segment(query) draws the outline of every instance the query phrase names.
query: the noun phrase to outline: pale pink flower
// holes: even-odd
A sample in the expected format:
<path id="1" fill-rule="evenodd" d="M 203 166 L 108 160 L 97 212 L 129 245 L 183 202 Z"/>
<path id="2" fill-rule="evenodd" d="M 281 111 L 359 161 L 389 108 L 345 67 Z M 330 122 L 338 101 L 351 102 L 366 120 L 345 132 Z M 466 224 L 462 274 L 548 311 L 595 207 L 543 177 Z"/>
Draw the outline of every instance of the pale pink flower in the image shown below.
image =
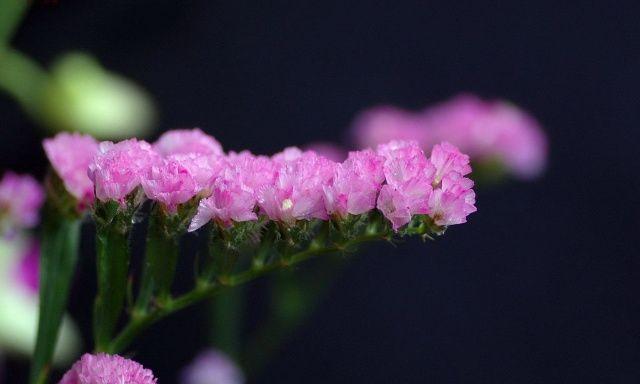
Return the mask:
<path id="1" fill-rule="evenodd" d="M 93 183 L 89 178 L 87 174 L 87 170 L 98 150 L 98 143 L 92 136 L 75 133 L 61 132 L 54 137 L 43 140 L 43 146 L 46 154 L 54 170 L 63 182 L 65 187 L 69 193 L 77 199 L 81 206 L 86 206 L 92 203 L 94 199 L 94 188 Z"/>
<path id="2" fill-rule="evenodd" d="M 377 207 L 392 224 L 393 229 L 397 230 L 404 225 L 410 222 L 412 216 L 409 205 L 406 201 L 404 194 L 397 189 L 389 185 L 383 185 L 380 191 L 377 202 Z"/>
<path id="3" fill-rule="evenodd" d="M 189 231 L 194 231 L 208 223 L 209 221 L 214 220 L 226 226 L 230 225 L 234 222 L 257 220 L 257 216 L 254 211 L 256 204 L 256 199 L 252 191 L 241 184 L 240 179 L 236 173 L 231 170 L 227 170 L 224 174 L 216 179 L 212 185 L 212 191 L 211 196 L 200 201 L 197 212 L 189 227 Z"/>
<path id="4" fill-rule="evenodd" d="M 468 175 L 471 171 L 471 167 L 469 163 L 469 156 L 461 153 L 456 147 L 447 142 L 442 143 L 434 146 L 431 153 L 430 161 L 435 168 L 434 184 L 439 184 L 444 176 L 452 172 L 456 172 L 462 176 Z"/>
<path id="5" fill-rule="evenodd" d="M 140 364 L 136 362 L 117 355 L 111 355 L 101 353 L 94 355 L 90 354 L 86 354 L 81 357 L 63 377 L 59 384 L 156 384 L 157 380 L 151 371 L 145 368 Z"/>
<path id="6" fill-rule="evenodd" d="M 275 167 L 274 163 L 268 156 L 257 156 L 248 151 L 243 151 L 239 153 L 230 152 L 227 158 L 230 165 L 235 171 L 241 183 L 244 187 L 250 189 L 255 194 L 264 186 L 273 184 L 276 176 Z"/>
<path id="7" fill-rule="evenodd" d="M 245 383 L 245 378 L 243 373 L 237 365 L 227 356 L 223 353 L 214 349 L 210 349 L 200 353 L 192 363 L 183 370 L 180 383 L 183 384 L 241 384 Z"/>
<path id="8" fill-rule="evenodd" d="M 19 175 L 12 172 L 6 172 L 0 182 L 0 230 L 6 235 L 10 235 L 22 229 L 31 228 L 39 223 L 39 211 L 45 199 L 45 195 L 42 186 L 32 177 L 28 175 Z"/>
<path id="9" fill-rule="evenodd" d="M 451 172 L 442 179 L 441 187 L 434 190 L 429 199 L 429 205 L 430 215 L 436 224 L 443 226 L 465 223 L 468 215 L 476 211 L 475 202 L 475 193 L 472 188 L 474 184 L 472 180 L 466 178 L 455 172 Z"/>
<path id="10" fill-rule="evenodd" d="M 141 185 L 146 195 L 149 199 L 157 201 L 163 204 L 170 213 L 175 213 L 178 205 L 187 202 L 196 195 L 198 188 L 196 181 L 187 168 L 174 159 L 160 159 L 155 164 L 151 165 L 141 179 Z"/>
<path id="11" fill-rule="evenodd" d="M 162 134 L 158 140 L 154 144 L 154 148 L 160 155 L 165 156 L 180 154 L 196 153 L 206 155 L 223 155 L 222 145 L 216 139 L 211 136 L 206 134 L 198 128 L 193 129 L 178 129 L 169 131 Z"/>
<path id="12" fill-rule="evenodd" d="M 305 153 L 311 152 L 309 151 L 303 151 L 297 147 L 288 147 L 279 152 L 274 154 L 271 158 L 274 163 L 278 164 L 289 163 L 298 160 Z"/>
<path id="13" fill-rule="evenodd" d="M 383 166 L 384 158 L 371 150 L 363 150 L 365 151 L 350 152 L 347 160 L 335 166 L 334 175 L 330 184 L 323 187 L 325 207 L 328 214 L 343 217 L 349 214 L 362 214 L 375 208 L 377 195 L 384 180 Z"/>
<path id="14" fill-rule="evenodd" d="M 115 200 L 123 203 L 127 195 L 140 185 L 143 176 L 147 174 L 150 167 L 159 161 L 160 157 L 151 147 L 149 143 L 132 139 L 115 143 L 105 142 L 100 143 L 98 153 L 89 167 L 88 176 L 94 183 L 96 196 L 100 201 Z"/>
<path id="15" fill-rule="evenodd" d="M 276 155 L 274 161 L 276 165 L 275 172 L 276 176 L 273 184 L 264 186 L 257 193 L 258 204 L 263 211 L 270 219 L 291 223 L 297 220 L 308 220 L 314 218 L 327 220 L 328 216 L 324 206 L 323 187 L 329 184 L 334 174 L 335 163 L 312 152 L 306 152 L 293 156 L 288 156 L 295 153 L 295 149 L 288 149 L 282 154 Z"/>
<path id="16" fill-rule="evenodd" d="M 190 172 L 196 183 L 198 192 L 210 190 L 212 182 L 229 166 L 229 162 L 225 156 L 219 155 L 205 155 L 194 153 L 189 153 L 187 154 L 179 154 L 167 156 L 167 159 L 176 161 L 186 168 Z"/>

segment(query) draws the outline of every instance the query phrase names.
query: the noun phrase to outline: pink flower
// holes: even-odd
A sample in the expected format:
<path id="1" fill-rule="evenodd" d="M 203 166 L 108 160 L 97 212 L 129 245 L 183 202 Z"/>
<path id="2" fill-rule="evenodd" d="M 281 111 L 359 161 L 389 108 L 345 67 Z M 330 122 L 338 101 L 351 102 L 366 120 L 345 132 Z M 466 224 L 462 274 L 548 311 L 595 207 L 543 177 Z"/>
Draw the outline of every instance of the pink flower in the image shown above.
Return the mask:
<path id="1" fill-rule="evenodd" d="M 274 184 L 276 174 L 274 162 L 268 156 L 257 156 L 252 154 L 248 151 L 244 151 L 239 153 L 230 152 L 227 158 L 230 165 L 235 171 L 242 185 L 252 191 L 256 195 L 258 190 L 267 185 Z"/>
<path id="2" fill-rule="evenodd" d="M 352 126 L 351 133 L 354 141 L 359 148 L 374 148 L 378 145 L 394 140 L 416 140 L 420 142 L 428 141 L 431 133 L 425 129 L 422 117 L 415 113 L 392 106 L 377 106 L 363 112 L 356 117 Z"/>
<path id="3" fill-rule="evenodd" d="M 37 240 L 29 238 L 25 245 L 24 251 L 17 263 L 14 273 L 15 279 L 19 286 L 25 289 L 34 296 L 37 296 L 39 284 L 39 269 L 40 245 Z"/>
<path id="4" fill-rule="evenodd" d="M 244 375 L 238 366 L 227 356 L 221 352 L 216 350 L 211 349 L 200 353 L 192 363 L 182 372 L 180 384 L 243 384 L 245 381 Z"/>
<path id="5" fill-rule="evenodd" d="M 31 228 L 38 224 L 39 220 L 39 211 L 44 201 L 45 196 L 41 185 L 32 177 L 28 175 L 19 175 L 12 172 L 6 172 L 0 182 L 0 230 L 6 235 L 10 235 L 16 231 L 27 228 Z"/>
<path id="6" fill-rule="evenodd" d="M 291 223 L 297 220 L 308 220 L 314 218 L 327 220 L 328 216 L 324 206 L 323 187 L 328 185 L 333 176 L 336 164 L 325 158 L 319 156 L 312 152 L 302 152 L 296 149 L 287 149 L 282 153 L 274 156 L 276 178 L 272 185 L 266 185 L 257 192 L 258 205 L 270 219 Z"/>
<path id="7" fill-rule="evenodd" d="M 229 165 L 226 157 L 217 155 L 205 155 L 194 153 L 187 154 L 178 154 L 169 156 L 166 158 L 177 162 L 187 169 L 192 176 L 196 183 L 198 192 L 210 189 L 213 182 Z"/>
<path id="8" fill-rule="evenodd" d="M 203 226 L 213 219 L 225 225 L 230 225 L 234 222 L 257 220 L 257 216 L 254 210 L 256 204 L 256 200 L 252 191 L 242 185 L 237 174 L 231 170 L 227 170 L 224 175 L 216 179 L 212 186 L 212 192 L 211 196 L 200 201 L 197 213 L 193 219 L 189 227 L 189 232 L 194 231 Z"/>
<path id="9" fill-rule="evenodd" d="M 473 186 L 473 181 L 460 175 L 460 174 L 453 172 L 444 177 L 441 182 L 442 186 L 434 190 L 429 199 L 429 204 L 430 214 L 436 224 L 443 226 L 465 223 L 468 215 L 476 211 L 475 202 L 475 193 L 472 188 Z"/>
<path id="10" fill-rule="evenodd" d="M 92 203 L 94 199 L 94 187 L 92 182 L 87 175 L 87 170 L 98 150 L 98 143 L 92 136 L 75 133 L 69 133 L 63 132 L 52 138 L 43 140 L 43 146 L 46 154 L 53 168 L 57 174 L 62 180 L 68 192 L 77 199 L 81 206 L 86 206 Z"/>
<path id="11" fill-rule="evenodd" d="M 375 208 L 377 195 L 384 180 L 383 166 L 384 158 L 370 150 L 350 152 L 348 158 L 344 163 L 336 164 L 333 179 L 329 185 L 323 187 L 325 207 L 328 214 L 343 217 L 349 214 L 362 214 Z"/>
<path id="12" fill-rule="evenodd" d="M 196 195 L 198 188 L 196 181 L 187 168 L 174 159 L 159 159 L 159 161 L 149 167 L 141 180 L 141 185 L 146 195 L 149 199 L 157 201 L 161 203 L 167 208 L 170 213 L 175 213 L 178 205 L 187 202 Z"/>
<path id="13" fill-rule="evenodd" d="M 446 142 L 434 146 L 431 153 L 430 160 L 435 168 L 434 184 L 439 184 L 444 176 L 452 172 L 456 172 L 462 176 L 468 175 L 471 171 L 471 167 L 469 163 L 469 156 L 463 154 L 454 146 Z"/>
<path id="14" fill-rule="evenodd" d="M 152 150 L 151 145 L 146 142 L 130 139 L 115 144 L 111 142 L 100 142 L 98 153 L 89 167 L 88 177 L 94 182 L 96 196 L 100 201 L 115 200 L 122 203 L 128 194 L 140 185 L 143 176 L 147 174 L 149 168 L 160 160 L 159 156 Z"/>
<path id="15" fill-rule="evenodd" d="M 154 144 L 154 148 L 160 155 L 165 156 L 180 154 L 186 154 L 193 153 L 207 155 L 223 155 L 222 147 L 216 139 L 206 134 L 198 128 L 193 129 L 178 129 L 169 131 L 162 134 L 158 140 Z"/>
<path id="16" fill-rule="evenodd" d="M 136 362 L 117 355 L 111 355 L 99 353 L 95 355 L 90 354 L 86 354 L 81 357 L 63 377 L 59 384 L 155 384 L 157 381 L 152 372 Z"/>
<path id="17" fill-rule="evenodd" d="M 433 189 L 432 185 L 435 172 L 435 167 L 428 161 L 418 143 L 414 141 L 393 141 L 378 147 L 378 153 L 385 157 L 384 170 L 386 185 L 382 187 L 377 204 L 382 213 L 391 221 L 395 230 L 408 223 L 412 215 L 429 213 L 428 201 Z"/>

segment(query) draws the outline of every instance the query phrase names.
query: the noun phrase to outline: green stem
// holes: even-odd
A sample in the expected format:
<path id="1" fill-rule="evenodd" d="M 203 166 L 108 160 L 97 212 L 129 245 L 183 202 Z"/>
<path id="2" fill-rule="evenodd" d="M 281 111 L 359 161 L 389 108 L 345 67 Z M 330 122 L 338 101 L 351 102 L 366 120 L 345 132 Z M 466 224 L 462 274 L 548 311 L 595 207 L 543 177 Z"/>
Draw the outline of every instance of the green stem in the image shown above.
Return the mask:
<path id="1" fill-rule="evenodd" d="M 97 259 L 98 291 L 94 307 L 94 339 L 96 351 L 103 351 L 107 350 L 109 342 L 112 338 L 124 307 L 126 295 L 129 260 L 128 229 L 123 231 L 119 225 L 108 225 L 97 229 L 96 243 L 97 249 Z"/>
<path id="2" fill-rule="evenodd" d="M 239 358 L 240 340 L 242 329 L 242 315 L 244 308 L 245 291 L 241 285 L 228 290 L 225 295 L 222 295 L 211 302 L 212 309 L 213 325 L 212 341 L 214 346 L 223 351 L 228 355 L 237 360 Z"/>
<path id="3" fill-rule="evenodd" d="M 17 50 L 10 48 L 4 48 L 0 47 L 0 90 L 3 90 L 15 99 L 30 116 L 37 120 L 41 115 L 41 101 L 46 85 L 49 80 L 47 73 L 40 65 L 30 58 Z M 18 0 L 27 3 L 27 0 Z"/>
<path id="4" fill-rule="evenodd" d="M 151 311 L 134 316 L 129 323 L 109 345 L 106 351 L 110 353 L 120 353 L 129 346 L 132 341 L 143 331 L 157 321 L 171 314 L 208 298 L 213 297 L 229 288 L 238 286 L 258 278 L 278 269 L 290 267 L 307 260 L 317 255 L 349 250 L 351 246 L 367 241 L 378 240 L 386 237 L 385 233 L 372 233 L 339 245 L 324 247 L 319 246 L 313 243 L 308 249 L 292 255 L 285 260 L 277 261 L 259 268 L 254 268 L 226 277 L 219 278 L 217 282 L 212 283 L 206 282 L 199 282 L 193 290 L 174 299 L 169 300 Z"/>
<path id="5" fill-rule="evenodd" d="M 32 1 L 24 0 L 0 0 L 0 48 L 5 45 L 9 45 L 10 42 L 21 21 L 26 13 Z"/>
<path id="6" fill-rule="evenodd" d="M 74 218 L 64 217 L 47 203 L 44 211 L 42 247 L 40 266 L 40 306 L 37 339 L 30 372 L 29 383 L 34 384 L 46 383 L 51 361 L 57 340 L 59 329 L 67 303 L 69 291 L 78 256 L 79 236 L 81 220 Z"/>

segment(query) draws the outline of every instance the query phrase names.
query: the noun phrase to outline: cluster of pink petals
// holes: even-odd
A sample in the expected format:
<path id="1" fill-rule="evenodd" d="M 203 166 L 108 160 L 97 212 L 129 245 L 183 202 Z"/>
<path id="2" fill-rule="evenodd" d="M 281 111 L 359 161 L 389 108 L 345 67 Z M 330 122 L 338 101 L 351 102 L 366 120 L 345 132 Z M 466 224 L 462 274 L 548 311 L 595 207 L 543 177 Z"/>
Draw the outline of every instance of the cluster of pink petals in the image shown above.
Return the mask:
<path id="1" fill-rule="evenodd" d="M 357 144 L 361 147 L 370 147 L 393 140 L 417 140 L 423 148 L 429 148 L 442 141 L 451 142 L 476 161 L 498 160 L 513 174 L 522 178 L 531 178 L 536 176 L 544 169 L 547 155 L 547 142 L 543 130 L 533 117 L 512 104 L 502 101 L 485 101 L 473 95 L 464 94 L 418 112 L 412 112 L 389 106 L 377 107 L 364 112 L 355 121 L 352 128 L 352 133 Z"/>
<path id="2" fill-rule="evenodd" d="M 35 296 L 38 294 L 39 282 L 39 270 L 40 248 L 40 243 L 34 239 L 28 239 L 23 253 L 16 264 L 14 273 L 13 274 L 19 287 L 22 287 L 32 295 Z"/>
<path id="3" fill-rule="evenodd" d="M 96 355 L 88 354 L 83 355 L 71 368 L 63 377 L 59 384 L 155 384 L 157 381 L 152 372 L 136 362 L 117 355 L 110 355 L 101 353 Z"/>
<path id="4" fill-rule="evenodd" d="M 2 225 L 2 231 L 5 235 L 9 235 L 21 230 L 31 228 L 39 223 L 39 211 L 43 203 L 45 198 L 43 189 L 39 183 L 32 177 L 28 175 L 19 175 L 12 172 L 6 172 L 0 182 L 0 221 Z"/>
<path id="5" fill-rule="evenodd" d="M 164 133 L 154 145 L 133 139 L 117 143 L 105 142 L 99 144 L 97 153 L 88 166 L 88 176 L 94 184 L 96 198 L 103 201 L 112 200 L 121 202 L 139 186 L 147 197 L 163 205 L 170 212 L 176 212 L 177 207 L 196 197 L 201 198 L 197 212 L 188 229 L 194 231 L 211 221 L 228 227 L 235 222 L 257 220 L 260 214 L 272 220 L 290 224 L 300 220 L 339 218 L 362 214 L 377 208 L 391 221 L 395 230 L 406 224 L 417 214 L 432 214 L 439 225 L 463 223 L 467 215 L 475 210 L 475 196 L 472 189 L 473 183 L 466 176 L 471 170 L 468 156 L 461 154 L 456 147 L 446 143 L 434 146 L 431 158 L 427 158 L 418 143 L 410 141 L 395 141 L 379 146 L 377 152 L 369 149 L 349 153 L 348 158 L 341 162 L 333 161 L 310 150 L 304 151 L 294 147 L 287 148 L 271 157 L 255 155 L 247 151 L 223 153 L 218 142 L 198 129 L 172 131 Z M 54 138 L 52 142 L 62 142 L 69 139 Z M 63 180 L 68 173 L 60 172 Z"/>
<path id="6" fill-rule="evenodd" d="M 62 180 L 68 192 L 77 199 L 81 206 L 88 206 L 94 201 L 94 189 L 93 182 L 88 178 L 87 169 L 98 151 L 98 143 L 92 136 L 75 133 L 61 133 L 53 138 L 44 140 L 43 145 L 46 154 L 53 168 L 57 174 Z"/>
<path id="7" fill-rule="evenodd" d="M 244 375 L 240 369 L 230 358 L 220 351 L 211 349 L 202 352 L 196 357 L 192 363 L 183 370 L 181 377 L 181 384 L 241 384 L 245 383 L 245 379 Z"/>

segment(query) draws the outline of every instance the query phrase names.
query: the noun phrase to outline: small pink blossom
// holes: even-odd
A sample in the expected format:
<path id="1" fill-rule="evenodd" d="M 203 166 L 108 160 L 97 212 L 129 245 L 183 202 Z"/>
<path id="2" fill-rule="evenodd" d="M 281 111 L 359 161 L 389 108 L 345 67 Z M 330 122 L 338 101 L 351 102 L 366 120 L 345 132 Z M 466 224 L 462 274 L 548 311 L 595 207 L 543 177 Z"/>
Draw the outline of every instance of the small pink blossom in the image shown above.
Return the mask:
<path id="1" fill-rule="evenodd" d="M 167 159 L 175 161 L 179 163 L 187 169 L 194 179 L 196 183 L 198 192 L 202 191 L 209 190 L 214 180 L 229 166 L 229 162 L 225 156 L 213 155 L 205 155 L 194 153 L 190 153 L 188 154 L 179 154 L 167 156 Z"/>
<path id="2" fill-rule="evenodd" d="M 205 155 L 223 155 L 222 145 L 214 138 L 206 134 L 198 128 L 193 129 L 178 129 L 169 131 L 162 134 L 158 140 L 154 144 L 154 148 L 160 155 L 165 156 L 180 154 L 186 154 L 193 153 Z"/>
<path id="3" fill-rule="evenodd" d="M 189 231 L 194 231 L 203 226 L 213 219 L 225 225 L 230 225 L 234 222 L 257 220 L 257 216 L 254 210 L 256 204 L 256 200 L 252 191 L 242 185 L 237 174 L 231 170 L 227 170 L 224 175 L 216 179 L 212 186 L 212 194 L 207 198 L 201 200 L 199 204 L 198 210 L 189 227 Z"/>
<path id="4" fill-rule="evenodd" d="M 376 106 L 357 115 L 352 126 L 351 133 L 354 141 L 359 148 L 375 148 L 377 145 L 389 142 L 393 140 L 416 140 L 420 142 L 428 141 L 431 133 L 425 129 L 423 120 L 421 116 L 415 113 L 391 106 Z"/>
<path id="5" fill-rule="evenodd" d="M 384 158 L 371 150 L 363 150 L 365 151 L 350 152 L 347 160 L 335 166 L 334 175 L 330 184 L 323 187 L 325 207 L 328 214 L 343 217 L 349 214 L 359 215 L 375 208 L 377 195 L 384 179 L 383 166 Z"/>
<path id="6" fill-rule="evenodd" d="M 274 159 L 276 166 L 275 172 L 276 176 L 273 184 L 265 186 L 259 190 L 257 196 L 258 204 L 263 211 L 270 219 L 291 223 L 297 220 L 322 219 L 327 219 L 328 215 L 324 206 L 323 187 L 328 185 L 333 176 L 336 163 L 317 155 L 313 152 L 296 153 L 296 149 L 287 149 L 284 153 L 276 155 Z"/>
<path id="7" fill-rule="evenodd" d="M 88 175 L 95 185 L 96 196 L 100 201 L 115 200 L 122 203 L 128 194 L 140 185 L 143 176 L 147 174 L 150 167 L 158 162 L 160 158 L 148 142 L 129 139 L 115 144 L 111 142 L 100 142 L 98 153 L 89 167 Z"/>
<path id="8" fill-rule="evenodd" d="M 258 190 L 267 185 L 273 185 L 276 175 L 274 162 L 268 156 L 258 156 L 254 155 L 248 151 L 243 151 L 239 153 L 230 152 L 227 158 L 230 165 L 235 171 L 240 181 L 244 187 L 250 189 L 255 196 Z"/>
<path id="9" fill-rule="evenodd" d="M 434 146 L 429 159 L 435 168 L 434 184 L 439 184 L 444 176 L 452 172 L 456 172 L 462 176 L 468 175 L 471 171 L 471 167 L 469 163 L 469 156 L 463 154 L 454 146 L 447 142 L 442 143 Z"/>
<path id="10" fill-rule="evenodd" d="M 141 180 L 142 187 L 146 195 L 149 199 L 157 201 L 163 204 L 171 213 L 175 213 L 178 205 L 187 202 L 196 195 L 198 188 L 196 181 L 187 168 L 174 159 L 161 159 L 149 167 Z"/>
<path id="11" fill-rule="evenodd" d="M 43 141 L 43 146 L 46 154 L 53 168 L 57 174 L 62 180 L 68 192 L 75 197 L 82 206 L 86 206 L 92 203 L 94 199 L 94 188 L 93 183 L 89 178 L 87 174 L 87 169 L 98 151 L 98 143 L 92 136 L 75 133 L 69 133 L 63 132 L 58 134 L 54 137 Z"/>
<path id="12" fill-rule="evenodd" d="M 101 353 L 94 355 L 90 354 L 86 354 L 81 357 L 63 377 L 59 384 L 156 384 L 157 380 L 151 371 L 145 368 L 140 364 L 136 362 L 117 355 L 111 355 Z"/>
<path id="13" fill-rule="evenodd" d="M 6 172 L 0 182 L 0 222 L 1 230 L 6 235 L 10 235 L 22 229 L 32 228 L 39 223 L 39 211 L 44 201 L 45 195 L 42 187 L 34 178 L 28 175 L 19 175 L 12 172 Z"/>
<path id="14" fill-rule="evenodd" d="M 245 378 L 239 367 L 227 356 L 221 352 L 216 350 L 210 349 L 199 354 L 189 366 L 184 369 L 181 376 L 181 384 L 241 384 L 245 383 Z"/>
<path id="15" fill-rule="evenodd" d="M 472 180 L 464 177 L 457 173 L 453 172 L 444 177 L 441 183 L 441 187 L 434 190 L 429 199 L 429 204 L 430 214 L 436 224 L 443 226 L 465 223 L 468 215 L 476 211 L 475 202 L 475 193 L 472 188 L 474 184 Z"/>

